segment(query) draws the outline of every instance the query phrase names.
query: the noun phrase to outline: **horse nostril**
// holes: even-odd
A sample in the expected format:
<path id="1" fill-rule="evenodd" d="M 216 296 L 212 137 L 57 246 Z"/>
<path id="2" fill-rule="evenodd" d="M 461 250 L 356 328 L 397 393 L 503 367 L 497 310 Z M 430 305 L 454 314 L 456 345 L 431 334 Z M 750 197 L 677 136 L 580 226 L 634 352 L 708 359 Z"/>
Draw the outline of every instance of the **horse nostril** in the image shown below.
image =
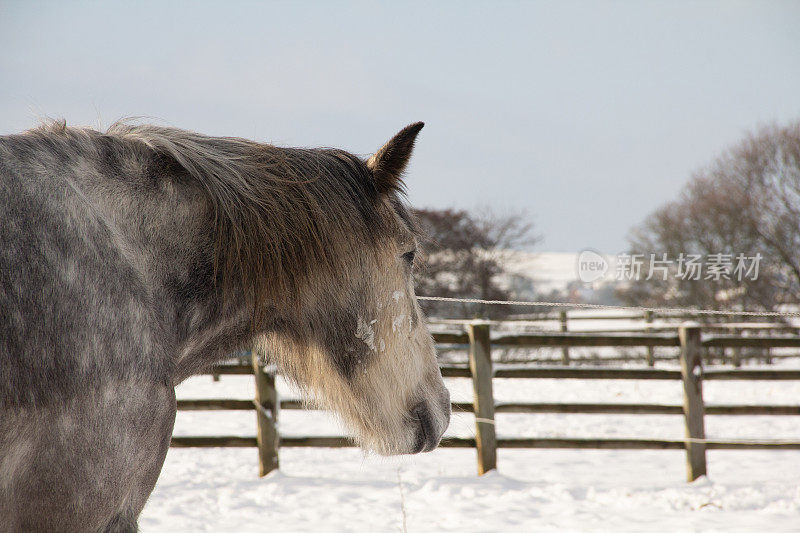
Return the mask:
<path id="1" fill-rule="evenodd" d="M 417 438 L 411 453 L 416 454 L 416 453 L 432 451 L 438 445 L 440 436 L 436 430 L 433 416 L 426 404 L 422 403 L 412 410 L 412 416 L 418 422 L 417 427 Z"/>

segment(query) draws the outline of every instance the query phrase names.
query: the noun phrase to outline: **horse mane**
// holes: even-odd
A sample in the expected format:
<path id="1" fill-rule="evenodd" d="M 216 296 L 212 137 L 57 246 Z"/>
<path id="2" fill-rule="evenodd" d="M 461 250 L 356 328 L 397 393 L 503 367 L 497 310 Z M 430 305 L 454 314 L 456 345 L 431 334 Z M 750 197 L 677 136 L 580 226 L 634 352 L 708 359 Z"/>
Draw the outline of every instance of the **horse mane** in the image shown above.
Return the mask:
<path id="1" fill-rule="evenodd" d="M 223 287 L 235 284 L 242 287 L 255 319 L 261 302 L 266 298 L 273 304 L 297 308 L 301 305 L 300 292 L 312 278 L 326 274 L 343 275 L 342 253 L 359 254 L 355 247 L 369 245 L 364 240 L 379 234 L 382 222 L 377 209 L 379 194 L 370 170 L 360 158 L 342 150 L 326 149 L 281 148 L 240 138 L 207 136 L 175 128 L 117 122 L 105 134 L 130 142 L 141 143 L 155 153 L 177 164 L 208 194 L 213 210 L 215 280 L 219 279 Z"/>

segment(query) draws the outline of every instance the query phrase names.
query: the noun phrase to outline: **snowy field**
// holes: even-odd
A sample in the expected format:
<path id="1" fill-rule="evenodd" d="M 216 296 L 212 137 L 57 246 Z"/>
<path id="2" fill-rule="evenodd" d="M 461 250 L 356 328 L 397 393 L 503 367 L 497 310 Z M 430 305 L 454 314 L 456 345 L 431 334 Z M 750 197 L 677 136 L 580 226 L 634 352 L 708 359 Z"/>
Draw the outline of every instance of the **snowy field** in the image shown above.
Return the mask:
<path id="1" fill-rule="evenodd" d="M 709 477 L 686 484 L 683 451 L 499 450 L 499 472 L 478 478 L 474 449 L 442 449 L 421 456 L 390 458 L 367 456 L 357 449 L 282 449 L 280 471 L 258 479 L 256 449 L 214 449 L 170 449 L 160 480 L 140 520 L 141 531 L 316 531 L 476 531 L 800 531 L 800 451 L 708 451 Z M 496 418 L 499 437 L 597 437 L 682 438 L 682 416 L 621 415 L 501 414 Z M 495 379 L 495 401 L 681 403 L 681 382 L 642 381 Z M 799 404 L 800 382 L 706 382 L 703 387 L 706 404 Z M 800 416 L 706 416 L 706 431 L 709 438 L 780 438 L 800 440 Z M 255 414 L 250 412 L 193 412 L 178 412 L 175 435 L 255 435 Z M 190 379 L 178 388 L 178 398 L 253 398 L 253 379 L 247 376 L 222 376 L 218 383 L 205 376 Z M 343 431 L 331 416 L 319 412 L 283 411 L 279 422 L 284 435 L 337 435 Z M 454 414 L 448 436 L 473 436 L 472 416 Z M 471 389 L 468 379 L 447 379 L 454 401 L 471 401 Z M 291 390 L 281 384 L 282 397 L 293 396 Z"/>

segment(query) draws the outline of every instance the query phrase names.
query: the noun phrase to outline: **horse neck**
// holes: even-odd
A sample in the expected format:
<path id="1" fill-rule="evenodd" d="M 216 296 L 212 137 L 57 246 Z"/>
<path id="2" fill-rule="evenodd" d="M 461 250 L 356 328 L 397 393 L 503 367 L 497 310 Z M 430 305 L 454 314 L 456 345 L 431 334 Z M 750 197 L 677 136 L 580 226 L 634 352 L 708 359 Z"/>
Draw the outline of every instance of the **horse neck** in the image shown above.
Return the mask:
<path id="1" fill-rule="evenodd" d="M 120 161 L 112 176 L 88 176 L 81 172 L 76 182 L 94 212 L 103 219 L 115 237 L 121 251 L 136 269 L 151 292 L 153 305 L 159 308 L 169 345 L 167 350 L 175 360 L 176 383 L 223 359 L 242 346 L 247 345 L 252 337 L 252 325 L 236 284 L 218 284 L 214 258 L 213 212 L 210 201 L 198 185 L 172 166 L 158 165 L 151 154 L 133 152 L 128 160 Z"/>

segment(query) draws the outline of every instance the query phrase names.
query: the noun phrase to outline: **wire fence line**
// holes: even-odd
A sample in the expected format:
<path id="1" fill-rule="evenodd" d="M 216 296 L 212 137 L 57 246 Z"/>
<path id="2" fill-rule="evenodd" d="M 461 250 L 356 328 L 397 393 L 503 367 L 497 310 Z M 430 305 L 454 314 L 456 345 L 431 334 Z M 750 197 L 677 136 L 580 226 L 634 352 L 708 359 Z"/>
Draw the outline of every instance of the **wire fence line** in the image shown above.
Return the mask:
<path id="1" fill-rule="evenodd" d="M 731 316 L 785 317 L 800 317 L 800 312 L 758 311 L 735 311 L 700 309 L 638 306 L 627 306 L 607 304 L 576 303 L 560 302 L 536 301 L 502 300 L 488 300 L 472 298 L 459 298 L 432 296 L 417 296 L 417 300 L 493 305 L 537 306 L 563 308 L 630 311 L 643 312 L 653 312 L 663 314 L 681 314 L 704 315 Z"/>

